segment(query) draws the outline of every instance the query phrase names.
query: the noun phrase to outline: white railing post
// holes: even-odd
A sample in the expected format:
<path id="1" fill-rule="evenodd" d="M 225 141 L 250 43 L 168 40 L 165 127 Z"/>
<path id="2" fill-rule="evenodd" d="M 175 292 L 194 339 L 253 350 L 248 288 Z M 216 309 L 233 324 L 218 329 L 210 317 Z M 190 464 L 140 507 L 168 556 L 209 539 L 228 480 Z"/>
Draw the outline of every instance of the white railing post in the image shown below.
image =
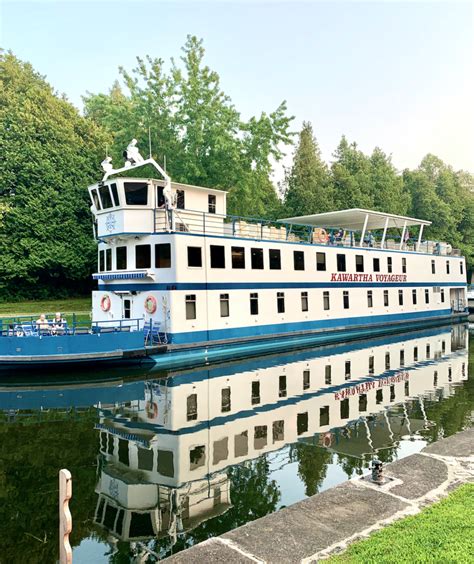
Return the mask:
<path id="1" fill-rule="evenodd" d="M 69 501 L 72 496 L 72 477 L 70 472 L 66 469 L 61 469 L 59 472 L 59 560 L 60 564 L 72 564 L 72 549 L 69 540 L 69 535 L 72 530 L 72 518 L 69 506 Z"/>
<path id="2" fill-rule="evenodd" d="M 419 251 L 420 249 L 420 248 L 422 237 L 424 225 L 422 224 L 421 223 L 419 234 L 416 250 Z"/>
<path id="3" fill-rule="evenodd" d="M 402 232 L 402 236 L 401 237 L 399 249 L 402 250 L 404 243 L 405 236 L 407 225 L 407 221 L 405 220 Z"/>
<path id="4" fill-rule="evenodd" d="M 382 237 L 381 244 L 381 248 L 382 250 L 385 246 L 385 242 L 388 226 L 389 221 L 389 217 L 387 217 L 385 223 Z"/>
<path id="5" fill-rule="evenodd" d="M 367 227 L 369 216 L 369 214 L 366 214 L 362 231 L 360 241 L 360 247 L 363 247 L 365 235 Z"/>

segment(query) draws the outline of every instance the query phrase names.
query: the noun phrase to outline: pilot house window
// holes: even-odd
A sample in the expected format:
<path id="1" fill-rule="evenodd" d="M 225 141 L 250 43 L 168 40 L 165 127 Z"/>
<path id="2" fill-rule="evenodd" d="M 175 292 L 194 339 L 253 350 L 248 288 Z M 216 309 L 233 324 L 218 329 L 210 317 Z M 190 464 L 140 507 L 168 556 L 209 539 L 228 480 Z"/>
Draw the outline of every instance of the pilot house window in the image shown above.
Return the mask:
<path id="1" fill-rule="evenodd" d="M 209 194 L 208 197 L 208 209 L 209 213 L 215 214 L 216 212 L 216 196 L 214 195 Z"/>
<path id="2" fill-rule="evenodd" d="M 164 244 L 159 244 L 155 245 L 155 268 L 171 268 L 171 244 L 166 243 Z"/>
<path id="3" fill-rule="evenodd" d="M 121 246 L 116 248 L 116 270 L 126 270 L 127 268 L 127 247 L 125 246 Z"/>
<path id="4" fill-rule="evenodd" d="M 104 209 L 110 208 L 114 206 L 110 193 L 108 184 L 104 186 L 101 186 L 99 189 L 100 198 L 101 198 L 103 210 Z"/>
<path id="5" fill-rule="evenodd" d="M 148 199 L 148 183 L 130 182 L 125 182 L 124 185 L 125 199 L 127 205 L 147 205 Z"/>
<path id="6" fill-rule="evenodd" d="M 176 208 L 179 209 L 185 209 L 185 191 L 183 190 L 177 190 L 176 193 Z"/>

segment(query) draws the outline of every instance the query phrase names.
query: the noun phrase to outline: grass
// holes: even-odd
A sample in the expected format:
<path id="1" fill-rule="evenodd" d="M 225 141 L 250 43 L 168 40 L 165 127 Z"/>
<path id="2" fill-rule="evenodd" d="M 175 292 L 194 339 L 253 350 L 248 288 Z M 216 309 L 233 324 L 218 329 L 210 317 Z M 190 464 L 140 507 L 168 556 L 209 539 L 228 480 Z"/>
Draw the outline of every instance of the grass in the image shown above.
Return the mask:
<path id="1" fill-rule="evenodd" d="M 345 552 L 328 560 L 329 564 L 348 563 L 380 564 L 387 563 L 468 563 L 474 562 L 474 484 L 466 484 L 453 492 L 445 499 L 423 510 L 420 514 L 408 517 L 373 534 L 369 539 L 358 542 L 349 547 Z"/>
<path id="2" fill-rule="evenodd" d="M 0 317 L 31 316 L 37 318 L 42 313 L 46 313 L 50 319 L 58 310 L 70 323 L 72 320 L 72 314 L 75 313 L 77 321 L 81 323 L 90 323 L 91 297 L 79 297 L 77 298 L 67 298 L 55 300 L 27 301 L 10 303 L 8 302 L 0 302 Z"/>

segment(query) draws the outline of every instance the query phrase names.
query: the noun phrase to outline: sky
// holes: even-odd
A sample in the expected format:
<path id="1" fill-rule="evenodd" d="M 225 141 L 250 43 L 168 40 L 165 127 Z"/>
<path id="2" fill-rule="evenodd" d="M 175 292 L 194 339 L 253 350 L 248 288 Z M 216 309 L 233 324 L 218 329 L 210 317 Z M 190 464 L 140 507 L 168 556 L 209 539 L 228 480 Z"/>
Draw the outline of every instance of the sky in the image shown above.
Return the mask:
<path id="1" fill-rule="evenodd" d="M 207 64 L 220 75 L 222 88 L 245 118 L 274 110 L 283 100 L 287 101 L 289 114 L 296 116 L 291 129 L 298 131 L 303 120 L 311 121 L 324 158 L 328 163 L 343 134 L 368 154 L 378 145 L 391 156 L 397 169 L 417 167 L 425 154 L 434 153 L 455 168 L 474 172 L 474 4 L 470 2 L 352 2 L 192 1 L 83 1 L 29 2 L 0 0 L 0 46 L 32 64 L 52 85 L 78 107 L 82 107 L 81 96 L 87 92 L 106 92 L 118 76 L 118 66 L 133 69 L 136 56 L 177 57 L 189 33 L 204 39 Z M 283 164 L 291 164 L 290 150 Z M 276 173 L 276 179 L 281 178 L 281 165 Z"/>

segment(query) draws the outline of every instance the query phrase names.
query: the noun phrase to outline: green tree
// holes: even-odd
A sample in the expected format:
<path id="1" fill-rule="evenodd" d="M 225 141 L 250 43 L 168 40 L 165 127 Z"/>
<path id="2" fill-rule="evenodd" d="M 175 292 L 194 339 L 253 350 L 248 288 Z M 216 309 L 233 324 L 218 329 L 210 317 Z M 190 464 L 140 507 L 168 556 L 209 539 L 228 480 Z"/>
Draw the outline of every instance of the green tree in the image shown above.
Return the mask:
<path id="1" fill-rule="evenodd" d="M 57 96 L 44 78 L 34 71 L 30 64 L 22 62 L 10 53 L 1 53 L 0 61 L 0 149 L 3 159 L 0 175 L 0 184 L 3 194 L 8 194 L 8 208 L 3 207 L 3 219 L 0 228 L 0 277 L 3 285 L 2 294 L 18 298 L 26 295 L 39 297 L 50 293 L 69 292 L 80 293 L 89 287 L 90 276 L 95 260 L 95 246 L 92 235 L 87 186 L 98 178 L 99 166 L 107 139 L 104 133 L 92 122 L 80 116 L 77 110 L 66 100 Z"/>
<path id="2" fill-rule="evenodd" d="M 219 75 L 204 64 L 205 52 L 202 41 L 193 36 L 188 36 L 179 61 L 171 60 L 171 69 L 167 71 L 163 60 L 149 57 L 137 60 L 139 65 L 129 73 L 121 67 L 120 73 L 125 85 L 126 93 L 116 82 L 108 94 L 88 94 L 84 99 L 86 115 L 108 131 L 113 139 L 112 155 L 120 161 L 123 149 L 132 137 L 136 138 L 143 151 L 148 145 L 148 129 L 150 133 L 154 156 L 162 163 L 166 157 L 167 170 L 175 181 L 229 190 L 229 212 L 233 214 L 274 216 L 279 207 L 277 195 L 270 181 L 271 159 L 279 160 L 282 155 L 280 146 L 291 141 L 290 125 L 292 118 L 287 116 L 284 102 L 272 113 L 250 118 L 247 122 L 242 120 L 240 114 L 221 88 Z"/>
<path id="3" fill-rule="evenodd" d="M 349 144 L 345 136 L 343 136 L 334 154 L 335 160 L 332 165 L 331 169 L 335 193 L 335 202 L 338 209 L 361 208 L 373 209 L 374 205 L 374 198 L 371 174 L 371 169 L 370 160 L 357 147 L 355 142 Z"/>
<path id="4" fill-rule="evenodd" d="M 385 212 L 402 215 L 407 215 L 410 202 L 410 197 L 404 186 L 402 176 L 398 174 L 391 161 L 391 157 L 386 155 L 380 148 L 376 147 L 369 159 L 370 169 L 371 193 L 372 191 L 374 209 Z"/>
<path id="5" fill-rule="evenodd" d="M 287 215 L 295 216 L 334 210 L 334 199 L 330 176 L 326 163 L 322 160 L 320 150 L 310 122 L 304 122 L 299 137 L 298 143 L 293 156 L 293 164 L 286 176 L 284 190 L 284 204 Z"/>

